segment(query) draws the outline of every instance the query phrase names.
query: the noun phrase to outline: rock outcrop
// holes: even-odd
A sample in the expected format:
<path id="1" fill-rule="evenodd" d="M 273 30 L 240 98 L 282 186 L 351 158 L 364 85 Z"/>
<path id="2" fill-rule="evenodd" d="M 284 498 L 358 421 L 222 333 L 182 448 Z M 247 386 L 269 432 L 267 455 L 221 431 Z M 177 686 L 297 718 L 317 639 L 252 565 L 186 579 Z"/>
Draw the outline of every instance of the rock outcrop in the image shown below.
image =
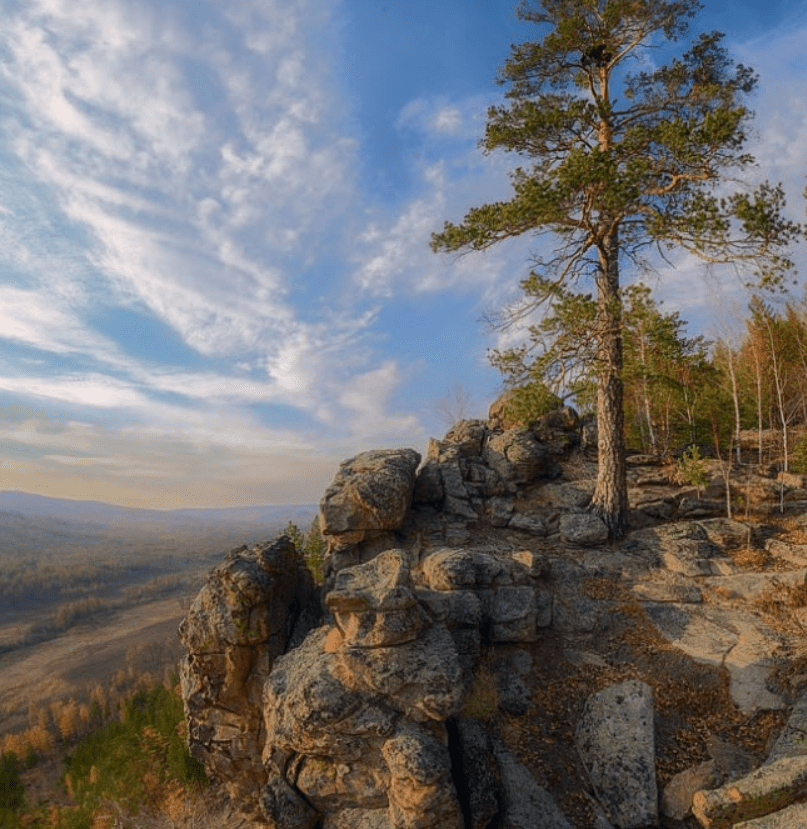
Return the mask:
<path id="1" fill-rule="evenodd" d="M 256 816 L 258 799 L 265 781 L 261 758 L 265 740 L 261 704 L 262 691 L 277 658 L 288 649 L 294 638 L 299 638 L 304 627 L 317 621 L 310 605 L 314 588 L 313 580 L 292 543 L 284 536 L 271 543 L 235 549 L 211 574 L 180 626 L 179 636 L 188 653 L 181 665 L 181 687 L 186 709 L 191 754 L 203 763 L 211 775 L 224 783 L 232 799 L 247 815 Z"/>
<path id="2" fill-rule="evenodd" d="M 799 702 L 774 746 L 773 723 L 795 701 L 787 687 L 775 684 L 780 656 L 794 646 L 789 631 L 799 630 L 800 598 L 786 607 L 774 597 L 806 594 L 807 555 L 798 545 L 756 536 L 747 524 L 693 511 L 685 489 L 669 483 L 657 458 L 633 457 L 629 474 L 633 530 L 619 546 L 608 546 L 605 525 L 587 510 L 596 474 L 587 452 L 597 434 L 570 409 L 561 409 L 522 429 L 504 419 L 503 410 L 489 420 L 462 421 L 429 445 L 424 462 L 414 449 L 367 451 L 342 464 L 320 504 L 320 525 L 329 548 L 325 583 L 318 590 L 288 538 L 234 551 L 210 576 L 179 631 L 188 654 L 180 671 L 192 753 L 227 787 L 235 805 L 253 824 L 284 829 L 516 829 L 538 826 L 572 829 L 704 826 L 774 826 L 807 803 L 801 770 L 807 703 Z M 744 750 L 725 736 L 748 731 L 757 735 L 753 750 Z M 775 574 L 756 567 L 759 556 L 778 562 Z M 678 741 L 694 746 L 691 758 L 683 757 Z"/>

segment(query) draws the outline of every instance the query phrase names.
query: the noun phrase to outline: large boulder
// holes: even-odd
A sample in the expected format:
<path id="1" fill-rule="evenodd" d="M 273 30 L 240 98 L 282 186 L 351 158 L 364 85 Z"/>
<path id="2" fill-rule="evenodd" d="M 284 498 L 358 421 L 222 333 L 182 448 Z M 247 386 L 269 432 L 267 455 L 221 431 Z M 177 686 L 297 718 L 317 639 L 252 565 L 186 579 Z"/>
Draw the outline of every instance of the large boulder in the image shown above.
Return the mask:
<path id="1" fill-rule="evenodd" d="M 430 621 L 412 590 L 408 564 L 402 551 L 391 550 L 383 553 L 365 564 L 344 569 L 336 576 L 332 590 L 327 595 L 326 602 L 347 646 L 363 648 L 388 647 L 417 639 Z"/>
<path id="2" fill-rule="evenodd" d="M 559 469 L 546 445 L 538 441 L 532 432 L 516 428 L 512 428 L 504 432 L 491 435 L 486 442 L 483 454 L 487 464 L 497 472 L 502 479 L 518 484 L 527 484 L 542 478 L 553 478 L 558 476 Z"/>
<path id="3" fill-rule="evenodd" d="M 233 550 L 221 565 L 215 569 L 195 599 L 179 629 L 179 636 L 188 653 L 181 663 L 181 685 L 188 724 L 188 740 L 191 754 L 203 763 L 211 776 L 224 782 L 233 800 L 247 804 L 257 803 L 257 795 L 264 778 L 260 757 L 264 736 L 260 705 L 262 687 L 275 661 L 285 650 L 293 635 L 295 626 L 313 593 L 313 580 L 292 542 L 285 535 L 274 541 Z"/>
<path id="4" fill-rule="evenodd" d="M 602 805 L 609 820 L 620 829 L 637 829 L 658 823 L 658 801 L 655 770 L 655 747 L 652 690 L 645 682 L 629 680 L 622 683 L 610 686 L 589 698 L 575 733 L 575 742 L 597 798 Z"/>
<path id="5" fill-rule="evenodd" d="M 323 534 L 341 546 L 361 543 L 370 532 L 395 530 L 400 528 L 412 503 L 417 468 L 421 459 L 419 453 L 412 449 L 370 450 L 343 462 L 320 502 L 320 526 Z"/>
<path id="6" fill-rule="evenodd" d="M 456 445 L 460 455 L 464 457 L 477 457 L 481 454 L 484 439 L 487 431 L 484 420 L 461 420 L 453 426 L 446 434 L 444 438 L 444 443 Z"/>
<path id="7" fill-rule="evenodd" d="M 588 513 L 569 513 L 561 516 L 559 524 L 559 531 L 562 539 L 567 543 L 586 547 L 595 546 L 606 543 L 608 539 L 608 529 L 606 525 L 598 516 Z"/>
<path id="8" fill-rule="evenodd" d="M 324 827 L 365 826 L 369 829 L 461 829 L 463 819 L 452 777 L 445 721 L 460 712 L 465 686 L 459 655 L 450 632 L 415 592 L 405 555 L 399 550 L 389 550 L 367 563 L 343 569 L 334 578 L 334 589 L 325 598 L 335 622 L 311 632 L 301 646 L 278 659 L 264 687 L 263 710 L 266 737 L 263 758 L 272 781 L 271 792 L 286 791 L 276 777 L 301 795 Z M 283 798 L 263 793 L 264 819 L 272 826 L 284 826 Z M 300 815 L 302 829 L 310 818 L 303 809 Z"/>

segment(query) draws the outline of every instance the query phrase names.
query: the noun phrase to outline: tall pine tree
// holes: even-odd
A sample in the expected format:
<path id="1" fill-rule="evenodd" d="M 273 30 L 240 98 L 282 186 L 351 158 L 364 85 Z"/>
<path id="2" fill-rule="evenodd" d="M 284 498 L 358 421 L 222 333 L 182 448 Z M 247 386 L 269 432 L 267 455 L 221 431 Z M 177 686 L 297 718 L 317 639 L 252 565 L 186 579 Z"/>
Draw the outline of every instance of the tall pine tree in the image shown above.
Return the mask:
<path id="1" fill-rule="evenodd" d="M 749 259 L 768 282 L 780 279 L 790 263 L 780 252 L 799 229 L 782 218 L 782 189 L 765 184 L 753 191 L 721 197 L 716 185 L 754 162 L 742 151 L 751 114 L 742 101 L 757 83 L 752 69 L 731 63 L 718 33 L 700 34 L 681 55 L 655 70 L 635 59 L 664 40 L 674 43 L 689 35 L 689 22 L 702 6 L 695 0 L 523 0 L 517 11 L 520 18 L 541 27 L 541 40 L 515 45 L 499 76 L 508 103 L 490 108 L 482 148 L 516 153 L 525 162 L 511 173 L 513 198 L 471 209 L 460 224 L 447 223 L 431 240 L 435 251 L 481 250 L 522 233 L 555 235 L 559 243 L 554 256 L 536 268 L 547 285 L 575 285 L 582 281 L 594 281 L 597 309 L 591 337 L 597 345 L 599 466 L 592 508 L 605 522 L 613 539 L 627 528 L 627 491 L 624 458 L 620 265 L 638 262 L 642 249 L 650 245 L 681 247 L 713 263 Z"/>

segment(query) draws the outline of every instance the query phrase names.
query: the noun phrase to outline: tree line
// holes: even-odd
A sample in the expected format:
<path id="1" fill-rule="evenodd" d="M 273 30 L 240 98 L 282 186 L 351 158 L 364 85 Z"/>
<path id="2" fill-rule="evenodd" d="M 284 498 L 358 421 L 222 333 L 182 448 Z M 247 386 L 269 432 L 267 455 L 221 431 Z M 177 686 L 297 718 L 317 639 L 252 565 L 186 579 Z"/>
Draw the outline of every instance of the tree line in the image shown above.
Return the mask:
<path id="1" fill-rule="evenodd" d="M 741 437 L 746 430 L 756 431 L 756 457 L 746 455 L 745 460 L 761 464 L 776 461 L 783 471 L 807 472 L 807 448 L 801 440 L 807 421 L 807 301 L 787 302 L 779 306 L 757 294 L 751 298 L 747 313 L 736 333 L 708 339 L 702 335 L 690 337 L 678 312 L 666 312 L 645 284 L 638 283 L 622 290 L 623 388 L 624 436 L 627 448 L 653 454 L 679 453 L 690 444 L 708 445 L 715 453 L 741 461 Z M 492 352 L 491 362 L 502 372 L 506 387 L 513 389 L 510 412 L 514 419 L 527 422 L 553 407 L 570 401 L 583 412 L 594 412 L 597 383 L 595 344 L 584 334 L 596 312 L 592 297 L 570 294 L 558 297 L 551 313 L 529 328 L 526 344 Z"/>

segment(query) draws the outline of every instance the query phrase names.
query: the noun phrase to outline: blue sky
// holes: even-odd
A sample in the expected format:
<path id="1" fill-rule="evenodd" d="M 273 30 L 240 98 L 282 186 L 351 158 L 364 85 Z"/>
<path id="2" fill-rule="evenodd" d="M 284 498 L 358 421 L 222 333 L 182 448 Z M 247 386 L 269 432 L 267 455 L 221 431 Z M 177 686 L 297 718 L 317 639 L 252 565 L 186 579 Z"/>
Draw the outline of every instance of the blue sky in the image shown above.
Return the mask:
<path id="1" fill-rule="evenodd" d="M 486 362 L 486 351 L 500 342 L 477 320 L 513 295 L 525 270 L 529 239 L 459 259 L 429 252 L 429 236 L 446 219 L 459 220 L 469 206 L 508 195 L 508 159 L 482 156 L 476 148 L 486 109 L 500 94 L 493 80 L 512 43 L 534 38 L 534 29 L 516 19 L 511 0 L 237 0 L 0 0 L 0 488 L 155 507 L 239 505 L 317 501 L 340 460 L 367 448 L 411 446 L 424 452 L 429 437 L 446 431 L 437 406 L 459 383 L 471 398 L 470 415 L 482 415 L 499 390 L 499 378 Z M 760 163 L 755 175 L 786 183 L 793 217 L 801 220 L 807 157 L 807 10 L 802 2 L 734 3 L 708 1 L 694 31 L 721 28 L 736 59 L 756 67 L 761 77 L 752 150 Z M 736 278 L 706 280 L 700 265 L 682 257 L 655 285 L 667 308 L 679 309 L 695 333 L 727 320 L 721 310 L 743 302 Z"/>

